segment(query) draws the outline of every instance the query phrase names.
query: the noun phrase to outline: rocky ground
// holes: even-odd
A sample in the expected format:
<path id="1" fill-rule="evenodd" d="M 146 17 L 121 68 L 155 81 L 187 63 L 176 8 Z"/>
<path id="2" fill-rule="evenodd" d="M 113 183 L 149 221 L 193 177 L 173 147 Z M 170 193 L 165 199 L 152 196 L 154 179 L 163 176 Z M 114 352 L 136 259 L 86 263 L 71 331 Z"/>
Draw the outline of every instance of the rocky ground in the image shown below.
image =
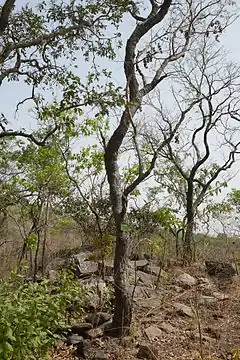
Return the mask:
<path id="1" fill-rule="evenodd" d="M 78 277 L 80 281 L 91 286 L 95 284 L 97 289 L 96 294 L 92 297 L 90 307 L 91 311 L 81 321 L 74 324 L 64 340 L 60 341 L 57 346 L 52 352 L 52 359 L 61 360 L 91 359 L 98 360 L 119 360 L 148 359 L 153 360 L 162 359 L 166 360 L 175 359 L 208 360 L 227 359 L 240 360 L 240 287 L 239 278 L 231 264 L 216 262 L 205 264 L 197 264 L 189 268 L 183 268 L 175 265 L 166 271 L 162 270 L 159 277 L 159 267 L 151 261 L 146 260 L 132 261 L 129 266 L 129 290 L 134 290 L 134 316 L 131 336 L 120 340 L 108 337 L 105 331 L 111 319 L 111 314 L 103 304 L 101 309 L 98 305 L 104 303 L 96 298 L 102 296 L 104 287 L 112 280 L 112 262 L 107 263 L 105 282 L 97 277 L 97 266 L 91 261 L 86 260 L 86 254 L 78 256 L 79 263 L 75 263 Z M 158 290 L 155 289 L 158 282 Z"/>

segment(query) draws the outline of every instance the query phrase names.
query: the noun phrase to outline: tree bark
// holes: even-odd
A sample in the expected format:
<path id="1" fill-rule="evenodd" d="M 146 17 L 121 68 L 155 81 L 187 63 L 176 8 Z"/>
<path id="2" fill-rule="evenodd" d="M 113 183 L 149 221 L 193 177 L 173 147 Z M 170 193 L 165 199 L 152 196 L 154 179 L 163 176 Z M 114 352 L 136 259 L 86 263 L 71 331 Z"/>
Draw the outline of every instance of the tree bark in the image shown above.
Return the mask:
<path id="1" fill-rule="evenodd" d="M 127 286 L 127 279 L 128 257 L 128 240 L 126 235 L 121 229 L 119 223 L 119 228 L 117 229 L 116 236 L 115 258 L 114 261 L 114 273 L 115 295 L 115 305 L 113 321 L 112 326 L 112 335 L 119 337 L 127 336 L 129 335 L 132 318 L 132 303 L 130 295 Z"/>
<path id="2" fill-rule="evenodd" d="M 194 228 L 194 215 L 193 196 L 193 192 L 194 188 L 193 187 L 193 183 L 191 179 L 188 180 L 187 199 L 187 223 L 185 235 L 184 239 L 183 260 L 187 263 L 191 263 L 193 259 L 193 246 L 194 238 L 193 234 Z"/>

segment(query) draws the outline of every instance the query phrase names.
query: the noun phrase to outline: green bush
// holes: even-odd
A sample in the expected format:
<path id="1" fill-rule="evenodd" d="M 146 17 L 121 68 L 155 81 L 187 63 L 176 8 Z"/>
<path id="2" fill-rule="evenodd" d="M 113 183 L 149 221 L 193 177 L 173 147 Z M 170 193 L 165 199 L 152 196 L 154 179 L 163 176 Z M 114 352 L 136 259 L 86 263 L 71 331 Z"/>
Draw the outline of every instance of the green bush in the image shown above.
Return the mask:
<path id="1" fill-rule="evenodd" d="M 44 280 L 40 283 L 24 283 L 23 277 L 19 276 L 12 276 L 10 280 L 0 283 L 0 360 L 17 360 L 48 359 L 48 351 L 54 344 L 58 337 L 55 333 L 58 328 L 66 325 L 66 309 L 72 304 L 73 300 L 78 302 L 83 308 L 86 298 L 84 293 L 77 282 L 73 281 L 69 274 L 62 273 L 58 284 L 53 284 L 47 280 Z"/>

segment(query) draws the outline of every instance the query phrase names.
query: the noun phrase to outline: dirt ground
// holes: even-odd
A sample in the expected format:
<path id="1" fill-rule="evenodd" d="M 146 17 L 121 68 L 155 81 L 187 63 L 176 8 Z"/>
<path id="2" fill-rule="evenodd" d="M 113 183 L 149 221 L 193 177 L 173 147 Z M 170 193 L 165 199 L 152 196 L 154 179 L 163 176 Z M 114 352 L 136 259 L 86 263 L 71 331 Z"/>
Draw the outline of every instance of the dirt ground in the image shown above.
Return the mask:
<path id="1" fill-rule="evenodd" d="M 240 360 L 240 290 L 239 277 L 234 280 L 232 284 L 220 284 L 209 277 L 198 267 L 189 269 L 173 269 L 169 279 L 166 283 L 161 285 L 157 293 L 153 290 L 149 291 L 149 296 L 136 299 L 134 306 L 134 316 L 131 336 L 127 339 L 120 340 L 107 337 L 97 338 L 91 341 L 91 350 L 92 356 L 101 350 L 107 360 L 129 360 L 138 359 L 139 349 L 144 344 L 153 351 L 152 359 L 167 360 L 195 360 L 199 359 L 212 360 L 224 359 Z M 59 360 L 73 360 L 77 359 L 74 355 L 75 350 L 74 346 L 68 348 L 64 343 L 60 343 L 58 347 L 53 350 L 52 359 Z M 188 287 L 176 285 L 175 278 L 179 271 L 190 274 L 197 279 L 197 285 Z M 187 306 L 192 312 L 191 316 L 182 313 L 176 309 L 176 303 Z M 151 359 L 151 355 L 146 355 L 146 359 Z"/>

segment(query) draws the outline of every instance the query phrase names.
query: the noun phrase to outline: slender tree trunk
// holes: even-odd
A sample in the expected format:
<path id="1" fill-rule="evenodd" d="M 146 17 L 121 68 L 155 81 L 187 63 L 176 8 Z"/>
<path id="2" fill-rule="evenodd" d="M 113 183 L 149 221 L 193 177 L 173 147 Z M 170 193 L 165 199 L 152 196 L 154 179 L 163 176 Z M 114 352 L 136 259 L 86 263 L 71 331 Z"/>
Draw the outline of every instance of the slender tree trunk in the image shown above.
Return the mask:
<path id="1" fill-rule="evenodd" d="M 187 200 L 187 223 L 185 235 L 184 239 L 183 260 L 187 263 L 191 263 L 193 259 L 193 255 L 194 231 L 194 219 L 193 198 L 193 184 L 191 180 L 188 181 Z"/>
<path id="2" fill-rule="evenodd" d="M 114 265 L 114 273 L 115 295 L 115 307 L 113 320 L 112 327 L 112 335 L 119 337 L 130 335 L 129 334 L 132 318 L 132 302 L 127 286 L 127 279 L 128 257 L 128 240 L 126 235 L 121 229 L 120 223 L 116 232 L 116 243 Z"/>
<path id="3" fill-rule="evenodd" d="M 40 246 L 40 239 L 41 241 L 40 235 L 40 231 L 38 231 L 37 234 L 38 239 L 37 240 L 37 245 L 35 253 L 34 264 L 34 269 L 33 280 L 35 283 L 36 279 L 36 278 L 38 270 L 38 258 Z"/>
<path id="4" fill-rule="evenodd" d="M 42 256 L 41 262 L 42 272 L 42 276 L 44 276 L 45 272 L 45 260 L 46 248 L 47 240 L 48 224 L 49 206 L 49 196 L 47 199 L 45 213 L 44 223 L 43 238 Z"/>

